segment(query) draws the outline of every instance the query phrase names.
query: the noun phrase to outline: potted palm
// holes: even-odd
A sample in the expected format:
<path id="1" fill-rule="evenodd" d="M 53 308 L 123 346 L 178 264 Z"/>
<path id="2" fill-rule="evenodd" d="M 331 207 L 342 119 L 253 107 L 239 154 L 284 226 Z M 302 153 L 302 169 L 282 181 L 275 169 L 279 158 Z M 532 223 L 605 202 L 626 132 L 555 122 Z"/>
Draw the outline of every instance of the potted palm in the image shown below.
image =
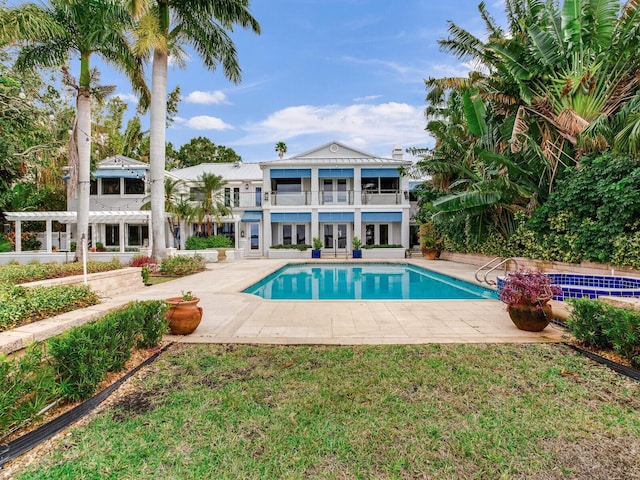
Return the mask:
<path id="1" fill-rule="evenodd" d="M 499 296 L 500 300 L 507 304 L 506 308 L 513 323 L 521 330 L 536 332 L 541 331 L 548 325 L 552 318 L 552 308 L 548 303 L 553 296 L 561 294 L 561 287 L 551 284 L 551 279 L 541 271 L 534 271 L 530 269 L 522 269 L 508 274 L 498 282 Z"/>
<path id="2" fill-rule="evenodd" d="M 313 239 L 313 243 L 312 258 L 321 258 L 322 240 L 318 237 L 314 237 Z"/>
<path id="3" fill-rule="evenodd" d="M 170 306 L 164 317 L 169 321 L 169 327 L 173 335 L 186 335 L 194 332 L 200 323 L 202 318 L 202 307 L 196 306 L 200 299 L 194 296 L 191 291 L 183 292 L 181 296 L 168 298 L 164 301 Z"/>
<path id="4" fill-rule="evenodd" d="M 419 238 L 421 251 L 424 257 L 428 260 L 434 260 L 437 256 L 441 243 L 441 241 L 435 226 L 431 220 L 420 225 L 419 230 Z"/>
<path id="5" fill-rule="evenodd" d="M 361 240 L 356 236 L 354 236 L 352 240 L 352 256 L 354 259 L 357 258 L 362 258 L 362 252 L 361 248 L 362 244 Z"/>

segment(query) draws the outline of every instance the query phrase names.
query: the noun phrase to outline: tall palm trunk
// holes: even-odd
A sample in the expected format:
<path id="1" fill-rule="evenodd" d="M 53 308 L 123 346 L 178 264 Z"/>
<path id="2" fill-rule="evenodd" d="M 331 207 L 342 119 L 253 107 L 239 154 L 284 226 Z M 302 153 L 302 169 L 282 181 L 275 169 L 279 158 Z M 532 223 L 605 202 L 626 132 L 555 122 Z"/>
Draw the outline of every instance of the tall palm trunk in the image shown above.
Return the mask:
<path id="1" fill-rule="evenodd" d="M 166 254 L 166 247 L 164 213 L 164 180 L 165 158 L 166 149 L 165 145 L 167 81 L 168 61 L 168 55 L 156 49 L 153 56 L 152 71 L 152 89 L 150 111 L 150 174 L 151 198 L 152 257 L 164 258 Z"/>
<path id="2" fill-rule="evenodd" d="M 82 262 L 84 254 L 82 247 L 82 236 L 88 241 L 89 214 L 90 204 L 90 168 L 91 146 L 91 101 L 89 67 L 89 55 L 81 55 L 81 70 L 77 100 L 77 114 L 76 143 L 78 151 L 77 225 L 76 252 L 77 258 Z"/>

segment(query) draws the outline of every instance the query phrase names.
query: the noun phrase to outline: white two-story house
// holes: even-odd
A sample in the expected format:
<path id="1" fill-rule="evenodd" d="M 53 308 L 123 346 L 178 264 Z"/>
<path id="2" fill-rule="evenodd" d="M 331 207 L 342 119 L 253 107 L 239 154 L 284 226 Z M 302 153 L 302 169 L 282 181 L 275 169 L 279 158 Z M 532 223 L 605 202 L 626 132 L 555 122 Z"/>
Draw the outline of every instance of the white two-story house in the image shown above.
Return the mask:
<path id="1" fill-rule="evenodd" d="M 231 214 L 216 220 L 215 233 L 231 237 L 240 254 L 246 256 L 267 256 L 273 245 L 311 245 L 314 238 L 320 238 L 325 256 L 351 254 L 353 236 L 359 237 L 364 245 L 400 245 L 404 248 L 410 248 L 411 203 L 409 179 L 400 173 L 401 169 L 409 167 L 412 162 L 403 158 L 401 147 L 395 147 L 390 158 L 381 158 L 337 142 L 331 142 L 296 156 L 257 163 L 211 163 L 165 172 L 166 178 L 179 181 L 180 194 L 190 199 L 194 204 L 202 200 L 199 180 L 204 172 L 223 177 L 225 185 L 218 195 L 230 209 Z M 90 245 L 102 244 L 108 251 L 122 253 L 150 246 L 150 211 L 142 208 L 148 200 L 148 164 L 119 155 L 103 160 L 92 174 L 90 193 Z M 66 212 L 10 212 L 17 234 L 22 220 L 41 220 L 47 223 L 43 246 L 48 253 L 57 246 L 52 243 L 51 220 L 68 224 L 66 237 L 71 242 L 76 241 L 76 192 L 69 191 Z M 163 220 L 174 224 L 165 230 L 167 247 L 184 248 L 186 238 L 199 232 L 200 227 L 195 220 L 178 222 L 167 213 Z M 61 243 L 57 249 L 65 249 Z"/>
<path id="2" fill-rule="evenodd" d="M 328 254 L 348 253 L 351 249 L 351 239 L 357 235 L 365 245 L 397 244 L 409 248 L 410 201 L 408 179 L 400 175 L 399 168 L 411 166 L 411 162 L 402 159 L 402 151 L 399 147 L 393 150 L 392 158 L 381 158 L 352 148 L 338 142 L 331 142 L 310 151 L 288 158 L 260 163 L 263 173 L 264 195 L 261 221 L 248 222 L 249 237 L 253 240 L 246 255 L 264 255 L 269 246 L 280 244 L 311 244 L 314 237 L 321 238 L 324 252 Z"/>

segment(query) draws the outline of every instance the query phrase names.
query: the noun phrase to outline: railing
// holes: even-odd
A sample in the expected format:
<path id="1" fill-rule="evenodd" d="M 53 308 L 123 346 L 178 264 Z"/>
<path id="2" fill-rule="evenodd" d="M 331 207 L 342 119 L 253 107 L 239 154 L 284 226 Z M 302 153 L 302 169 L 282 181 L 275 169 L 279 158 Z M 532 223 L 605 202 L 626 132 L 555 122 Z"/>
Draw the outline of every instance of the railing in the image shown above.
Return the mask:
<path id="1" fill-rule="evenodd" d="M 480 283 L 486 283 L 490 285 L 494 285 L 497 283 L 493 280 L 488 279 L 488 275 L 500 267 L 504 265 L 505 269 L 505 275 L 506 275 L 508 267 L 509 262 L 513 262 L 517 270 L 518 264 L 515 258 L 510 258 L 504 259 L 501 257 L 496 257 L 491 260 L 480 267 L 475 271 L 475 279 Z M 484 274 L 483 279 L 479 278 L 481 272 L 486 269 L 488 269 Z"/>
<path id="2" fill-rule="evenodd" d="M 310 205 L 310 191 L 296 192 L 279 192 L 275 191 L 271 193 L 271 201 L 272 205 L 291 206 L 306 205 Z"/>
<path id="3" fill-rule="evenodd" d="M 319 192 L 318 193 L 318 202 L 320 205 L 331 204 L 338 204 L 353 205 L 354 201 L 354 190 L 324 190 Z"/>
<path id="4" fill-rule="evenodd" d="M 375 192 L 371 191 L 363 191 L 361 195 L 361 200 L 363 205 L 386 205 L 395 204 L 397 205 L 402 203 L 402 192 L 399 190 L 380 190 Z"/>

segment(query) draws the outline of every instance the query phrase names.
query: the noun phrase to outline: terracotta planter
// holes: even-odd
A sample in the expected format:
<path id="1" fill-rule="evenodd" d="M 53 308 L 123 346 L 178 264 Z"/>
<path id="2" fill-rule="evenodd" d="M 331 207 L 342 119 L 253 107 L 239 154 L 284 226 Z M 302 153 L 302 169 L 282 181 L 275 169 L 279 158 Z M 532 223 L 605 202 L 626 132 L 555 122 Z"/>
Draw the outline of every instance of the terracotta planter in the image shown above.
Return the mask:
<path id="1" fill-rule="evenodd" d="M 174 297 L 164 300 L 170 307 L 164 316 L 169 322 L 169 327 L 173 335 L 187 335 L 193 333 L 200 324 L 202 317 L 202 307 L 196 306 L 200 299 L 195 297 L 191 300 L 184 300 L 180 297 Z"/>
<path id="2" fill-rule="evenodd" d="M 525 331 L 536 332 L 542 331 L 550 322 L 552 318 L 552 308 L 545 300 L 538 305 L 532 303 L 517 305 L 508 305 L 508 312 L 511 319 L 517 328 Z"/>
<path id="3" fill-rule="evenodd" d="M 422 253 L 426 260 L 435 260 L 437 256 L 437 249 L 422 249 Z"/>

